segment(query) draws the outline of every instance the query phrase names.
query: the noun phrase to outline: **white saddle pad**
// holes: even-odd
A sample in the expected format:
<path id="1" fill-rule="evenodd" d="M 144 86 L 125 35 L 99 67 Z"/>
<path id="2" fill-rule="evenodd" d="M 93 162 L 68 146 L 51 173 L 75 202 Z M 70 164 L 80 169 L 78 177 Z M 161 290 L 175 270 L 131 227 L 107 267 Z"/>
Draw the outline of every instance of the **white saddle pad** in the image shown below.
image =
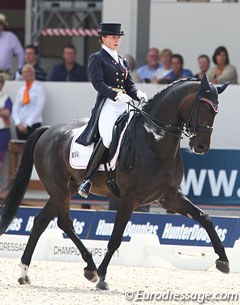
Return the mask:
<path id="1" fill-rule="evenodd" d="M 94 148 L 94 144 L 93 144 L 86 146 L 76 143 L 76 140 L 81 134 L 85 129 L 87 125 L 83 125 L 85 126 L 71 130 L 74 134 L 71 145 L 70 149 L 69 162 L 71 167 L 75 169 L 85 169 L 87 166 L 89 160 Z M 116 150 L 116 152 L 114 156 L 108 165 L 108 168 L 114 170 L 116 167 L 116 165 L 120 149 L 121 142 L 126 129 L 132 118 L 134 113 L 130 110 L 129 117 L 127 123 L 122 132 L 120 136 L 118 146 Z M 105 170 L 104 166 L 105 165 L 101 164 L 98 170 L 103 171 Z"/>
<path id="2" fill-rule="evenodd" d="M 79 144 L 75 142 L 78 137 L 79 137 L 86 127 L 88 125 L 85 125 L 80 128 L 73 129 L 72 131 L 74 134 L 70 149 L 69 162 L 71 167 L 75 169 L 85 169 L 87 166 L 89 160 L 94 148 L 94 144 L 93 144 L 86 146 Z M 114 170 L 116 166 L 117 158 L 119 153 L 119 149 L 123 133 L 122 132 L 120 139 L 118 146 L 118 147 L 114 156 L 110 163 L 110 169 Z M 102 163 L 99 167 L 100 172 L 105 170 L 105 169 L 103 164 Z"/>

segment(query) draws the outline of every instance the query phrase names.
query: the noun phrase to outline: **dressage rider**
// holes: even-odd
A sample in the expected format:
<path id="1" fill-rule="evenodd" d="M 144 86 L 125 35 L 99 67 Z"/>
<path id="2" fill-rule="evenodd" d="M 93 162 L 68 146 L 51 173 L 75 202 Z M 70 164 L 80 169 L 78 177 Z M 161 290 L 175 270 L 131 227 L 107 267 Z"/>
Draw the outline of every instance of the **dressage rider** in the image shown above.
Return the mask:
<path id="1" fill-rule="evenodd" d="M 90 79 L 94 87 L 98 92 L 96 103 L 92 111 L 92 114 L 88 124 L 82 135 L 75 142 L 84 145 L 89 145 L 94 142 L 95 147 L 89 161 L 84 178 L 80 186 L 78 191 L 81 196 L 87 198 L 91 187 L 91 180 L 97 171 L 105 151 L 109 148 L 112 138 L 112 130 L 116 120 L 124 111 L 128 109 L 128 104 L 132 99 L 137 100 L 143 100 L 147 101 L 146 93 L 136 89 L 131 77 L 127 60 L 120 56 L 117 52 L 121 42 L 121 37 L 126 33 L 121 30 L 121 24 L 117 23 L 102 23 L 99 32 L 100 42 L 102 46 L 101 50 L 89 56 L 88 70 Z"/>

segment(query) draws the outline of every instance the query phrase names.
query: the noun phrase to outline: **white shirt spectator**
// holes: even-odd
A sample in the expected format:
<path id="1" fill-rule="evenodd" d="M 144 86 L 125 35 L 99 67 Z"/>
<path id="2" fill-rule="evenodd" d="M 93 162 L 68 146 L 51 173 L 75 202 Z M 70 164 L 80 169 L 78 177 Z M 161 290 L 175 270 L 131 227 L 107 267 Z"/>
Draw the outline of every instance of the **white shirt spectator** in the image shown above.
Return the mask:
<path id="1" fill-rule="evenodd" d="M 163 78 L 164 77 L 170 72 L 173 70 L 171 69 L 165 69 L 162 65 L 153 75 L 154 78 L 155 76 L 158 80 Z"/>
<path id="2" fill-rule="evenodd" d="M 46 95 L 43 87 L 41 83 L 37 81 L 34 81 L 30 89 L 29 93 L 30 101 L 27 105 L 23 105 L 23 97 L 25 89 L 25 85 L 19 89 L 17 93 L 15 102 L 13 106 L 12 114 L 12 118 L 14 122 L 15 126 L 22 124 L 30 127 L 34 124 L 38 123 L 42 123 L 42 111 L 44 107 L 46 98 Z"/>

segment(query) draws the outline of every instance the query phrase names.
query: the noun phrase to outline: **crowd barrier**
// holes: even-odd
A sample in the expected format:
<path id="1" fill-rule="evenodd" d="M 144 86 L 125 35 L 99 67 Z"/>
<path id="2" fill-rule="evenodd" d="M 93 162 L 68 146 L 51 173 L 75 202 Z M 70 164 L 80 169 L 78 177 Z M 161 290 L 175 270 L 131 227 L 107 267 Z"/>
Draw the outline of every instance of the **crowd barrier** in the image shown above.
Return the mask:
<path id="1" fill-rule="evenodd" d="M 212 247 L 209 239 L 205 231 L 202 227 L 192 220 L 179 215 L 164 215 L 134 212 L 124 232 L 123 241 L 121 246 L 116 252 L 112 260 L 112 264 L 134 266 L 158 267 L 171 266 L 175 268 L 201 270 L 206 270 L 212 267 L 217 257 Z M 92 254 L 96 263 L 100 263 L 107 250 L 107 244 L 112 231 L 115 216 L 115 212 L 107 211 L 80 211 L 74 210 L 70 212 L 75 230 L 86 246 Z M 75 246 L 57 226 L 57 219 L 52 220 L 47 229 L 41 237 L 34 253 L 34 259 L 39 260 L 72 261 L 82 261 L 80 254 Z M 34 216 L 41 210 L 36 208 L 20 208 L 18 213 L 5 234 L 0 237 L 0 257 L 21 257 L 33 225 Z M 240 250 L 240 219 L 236 218 L 212 217 L 215 228 L 221 240 L 225 246 L 228 255 L 230 259 L 231 268 L 232 272 L 240 272 L 239 260 Z"/>

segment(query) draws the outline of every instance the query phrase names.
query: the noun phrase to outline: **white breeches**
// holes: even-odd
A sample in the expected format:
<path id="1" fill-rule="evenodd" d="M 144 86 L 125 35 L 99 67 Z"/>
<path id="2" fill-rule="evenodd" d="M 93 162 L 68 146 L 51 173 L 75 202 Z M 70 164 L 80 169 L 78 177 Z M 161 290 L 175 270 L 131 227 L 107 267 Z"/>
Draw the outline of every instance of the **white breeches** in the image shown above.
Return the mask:
<path id="1" fill-rule="evenodd" d="M 98 126 L 100 135 L 103 141 L 104 147 L 109 148 L 112 138 L 112 132 L 114 124 L 117 119 L 124 111 L 128 109 L 128 104 L 117 101 L 115 102 L 108 98 L 105 102 L 101 111 L 99 118 Z"/>

